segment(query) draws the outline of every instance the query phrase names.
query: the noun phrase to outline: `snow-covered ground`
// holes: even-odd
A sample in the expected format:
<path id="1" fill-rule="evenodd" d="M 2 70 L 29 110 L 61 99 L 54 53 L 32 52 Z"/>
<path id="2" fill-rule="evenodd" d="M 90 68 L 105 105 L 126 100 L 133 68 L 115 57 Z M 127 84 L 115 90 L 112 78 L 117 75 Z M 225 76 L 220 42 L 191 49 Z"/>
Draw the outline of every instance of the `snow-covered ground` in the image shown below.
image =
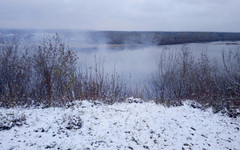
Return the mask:
<path id="1" fill-rule="evenodd" d="M 118 103 L 111 105 L 107 105 L 99 103 L 93 103 L 86 101 L 81 101 L 69 106 L 65 108 L 30 108 L 0 109 L 0 124 L 2 127 L 0 133 L 0 149 L 6 150 L 9 149 L 74 149 L 109 149 L 113 150 L 118 149 L 134 149 L 138 150 L 145 149 L 155 150 L 166 149 L 197 149 L 218 150 L 225 149 L 240 150 L 240 118 L 231 118 L 218 114 L 214 114 L 209 110 L 203 111 L 199 109 L 195 109 L 185 103 L 184 106 L 167 108 L 152 102 L 136 103 Z"/>

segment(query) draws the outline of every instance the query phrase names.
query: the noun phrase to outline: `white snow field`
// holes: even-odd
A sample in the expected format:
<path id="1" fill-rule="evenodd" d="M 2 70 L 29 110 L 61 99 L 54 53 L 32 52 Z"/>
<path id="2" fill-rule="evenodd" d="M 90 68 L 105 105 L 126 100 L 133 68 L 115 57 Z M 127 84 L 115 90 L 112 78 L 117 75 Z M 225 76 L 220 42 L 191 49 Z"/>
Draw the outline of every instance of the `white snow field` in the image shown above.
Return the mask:
<path id="1" fill-rule="evenodd" d="M 152 102 L 134 103 L 118 103 L 111 105 L 103 104 L 99 102 L 95 103 L 87 101 L 77 101 L 65 108 L 30 108 L 0 109 L 0 124 L 2 128 L 0 130 L 0 149 L 5 150 L 9 149 L 13 150 L 24 149 L 64 149 L 80 150 L 91 149 L 107 149 L 111 150 L 124 149 L 133 149 L 139 150 L 143 149 L 156 150 L 174 150 L 185 150 L 189 149 L 196 150 L 219 150 L 223 149 L 232 150 L 240 150 L 240 118 L 231 118 L 218 114 L 213 114 L 210 109 L 204 111 L 199 109 L 194 109 L 186 102 L 183 106 L 167 108 Z"/>

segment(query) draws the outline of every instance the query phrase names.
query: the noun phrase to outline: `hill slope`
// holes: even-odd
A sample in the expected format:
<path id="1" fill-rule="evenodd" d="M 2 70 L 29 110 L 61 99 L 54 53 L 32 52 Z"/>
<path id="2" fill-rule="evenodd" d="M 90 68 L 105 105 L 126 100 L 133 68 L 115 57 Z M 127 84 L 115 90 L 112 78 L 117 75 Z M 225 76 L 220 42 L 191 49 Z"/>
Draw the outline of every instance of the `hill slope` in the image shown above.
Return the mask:
<path id="1" fill-rule="evenodd" d="M 57 149 L 148 149 L 152 150 L 167 149 L 219 149 L 239 149 L 240 145 L 239 137 L 240 133 L 239 129 L 240 123 L 240 118 L 233 119 L 217 114 L 212 114 L 211 110 L 204 111 L 190 107 L 187 103 L 179 107 L 166 108 L 151 102 L 143 103 L 117 103 L 113 105 L 107 105 L 99 103 L 93 103 L 86 101 L 81 102 L 76 102 L 66 108 L 47 108 L 43 109 L 39 108 L 19 109 L 21 108 L 11 109 L 0 109 L 1 119 L 0 123 L 2 131 L 0 131 L 0 149 L 46 149 L 50 148 Z"/>

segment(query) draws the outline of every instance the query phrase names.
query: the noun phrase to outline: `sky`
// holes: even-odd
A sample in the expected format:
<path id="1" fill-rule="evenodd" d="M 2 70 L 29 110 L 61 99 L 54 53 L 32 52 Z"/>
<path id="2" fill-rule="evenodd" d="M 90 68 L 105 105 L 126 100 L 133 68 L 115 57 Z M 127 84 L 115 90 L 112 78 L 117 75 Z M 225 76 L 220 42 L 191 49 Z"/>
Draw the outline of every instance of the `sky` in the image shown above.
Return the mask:
<path id="1" fill-rule="evenodd" d="M 0 0 L 0 28 L 35 29 L 62 29 L 85 30 L 106 30 L 129 31 L 207 31 L 230 32 L 240 32 L 240 0 Z"/>

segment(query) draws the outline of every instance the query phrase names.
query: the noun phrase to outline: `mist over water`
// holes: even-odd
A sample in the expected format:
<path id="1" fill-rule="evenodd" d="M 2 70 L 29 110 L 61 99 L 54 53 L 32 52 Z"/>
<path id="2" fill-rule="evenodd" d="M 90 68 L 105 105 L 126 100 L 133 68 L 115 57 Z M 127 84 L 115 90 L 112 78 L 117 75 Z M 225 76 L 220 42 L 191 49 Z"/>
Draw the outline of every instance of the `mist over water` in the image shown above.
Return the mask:
<path id="1" fill-rule="evenodd" d="M 198 43 L 180 44 L 174 45 L 152 46 L 132 48 L 128 48 L 119 50 L 109 49 L 108 47 L 99 45 L 98 47 L 92 50 L 88 50 L 75 49 L 80 61 L 83 61 L 90 66 L 94 66 L 95 60 L 94 58 L 104 60 L 105 71 L 111 73 L 115 66 L 115 68 L 118 73 L 123 75 L 125 79 L 129 78 L 131 75 L 131 82 L 138 83 L 147 82 L 151 78 L 151 74 L 157 70 L 157 62 L 159 58 L 162 53 L 176 54 L 183 47 L 189 48 L 195 59 L 198 59 L 203 52 L 208 56 L 211 61 L 220 61 L 222 57 L 222 51 L 239 50 L 240 41 L 238 42 L 233 42 L 236 44 L 231 44 L 231 42 L 220 42 Z"/>

